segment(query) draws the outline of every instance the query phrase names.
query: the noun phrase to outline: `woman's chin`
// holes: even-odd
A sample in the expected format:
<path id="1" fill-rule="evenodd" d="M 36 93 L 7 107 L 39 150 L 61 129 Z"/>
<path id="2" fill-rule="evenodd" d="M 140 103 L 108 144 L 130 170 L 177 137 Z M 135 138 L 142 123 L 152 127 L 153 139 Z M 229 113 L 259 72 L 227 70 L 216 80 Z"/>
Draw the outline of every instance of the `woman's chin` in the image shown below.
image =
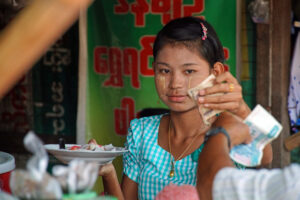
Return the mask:
<path id="1" fill-rule="evenodd" d="M 194 111 L 192 112 L 197 111 L 198 113 L 198 108 L 194 106 L 180 105 L 171 105 L 173 106 L 168 106 L 171 111 L 176 112 L 183 112 L 181 113 L 189 112 Z"/>

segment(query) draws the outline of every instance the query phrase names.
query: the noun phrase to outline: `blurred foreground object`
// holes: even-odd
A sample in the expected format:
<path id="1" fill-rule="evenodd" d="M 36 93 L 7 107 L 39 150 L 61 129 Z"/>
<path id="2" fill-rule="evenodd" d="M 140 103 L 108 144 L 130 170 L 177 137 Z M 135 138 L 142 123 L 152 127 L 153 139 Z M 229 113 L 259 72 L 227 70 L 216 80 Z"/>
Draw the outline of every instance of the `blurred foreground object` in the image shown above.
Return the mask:
<path id="1" fill-rule="evenodd" d="M 73 160 L 66 166 L 55 165 L 52 170 L 54 177 L 47 172 L 49 158 L 41 140 L 36 136 L 34 132 L 30 131 L 24 138 L 24 147 L 34 155 L 27 161 L 26 170 L 21 169 L 17 169 L 12 172 L 10 178 L 10 187 L 13 195 L 21 199 L 76 199 L 77 195 L 83 199 L 90 199 L 97 196 L 96 192 L 91 191 L 98 176 L 99 166 L 96 162 L 87 162 L 80 160 Z"/>
<path id="2" fill-rule="evenodd" d="M 4 191 L 10 193 L 11 193 L 11 191 L 9 185 L 9 180 L 11 172 L 12 171 L 14 170 L 15 166 L 15 161 L 14 156 L 8 153 L 0 151 L 0 191 Z"/>
<path id="3" fill-rule="evenodd" d="M 32 3 L 22 10 L 8 26 L 1 32 L 0 39 L 0 58 L 1 62 L 0 67 L 0 100 L 17 82 L 33 65 L 40 56 L 46 51 L 48 47 L 58 39 L 77 18 L 81 9 L 86 9 L 93 0 L 34 0 Z"/>
<path id="4" fill-rule="evenodd" d="M 43 147 L 43 143 L 33 132 L 29 132 L 24 138 L 24 145 L 27 150 L 34 155 L 27 161 L 26 170 L 20 169 L 16 169 L 11 173 L 10 182 L 10 187 L 13 195 L 23 199 L 61 199 L 62 195 L 62 191 L 58 181 L 47 173 L 47 168 L 49 159 L 48 155 L 46 151 Z"/>
<path id="5" fill-rule="evenodd" d="M 156 200 L 199 200 L 198 192 L 197 191 L 195 187 L 191 185 L 181 185 L 181 186 L 170 183 L 172 184 L 165 186 L 163 190 L 159 192 L 155 199 Z"/>
<path id="6" fill-rule="evenodd" d="M 64 193 L 71 194 L 88 192 L 91 191 L 96 181 L 98 176 L 99 166 L 96 162 L 86 162 L 82 160 L 75 159 L 70 162 L 68 166 L 58 165 L 54 166 L 52 170 L 52 172 L 55 177 L 59 183 Z"/>

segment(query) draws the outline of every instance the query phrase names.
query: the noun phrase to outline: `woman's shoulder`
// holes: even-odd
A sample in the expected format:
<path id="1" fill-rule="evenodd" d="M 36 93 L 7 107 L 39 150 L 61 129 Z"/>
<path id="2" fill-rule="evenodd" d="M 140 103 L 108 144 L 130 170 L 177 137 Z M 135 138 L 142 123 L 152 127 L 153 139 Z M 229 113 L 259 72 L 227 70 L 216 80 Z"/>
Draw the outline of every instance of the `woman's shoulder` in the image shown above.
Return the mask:
<path id="1" fill-rule="evenodd" d="M 165 115 L 164 114 L 160 114 L 158 115 L 148 116 L 146 117 L 136 118 L 131 121 L 130 125 L 133 126 L 152 126 L 158 123 L 160 123 L 161 118 Z"/>
<path id="2" fill-rule="evenodd" d="M 130 144 L 140 145 L 146 141 L 150 138 L 152 138 L 156 136 L 158 132 L 160 121 L 160 120 L 163 116 L 163 114 L 161 115 L 156 115 L 138 118 L 133 119 L 130 124 L 127 137 L 127 143 Z"/>
<path id="3" fill-rule="evenodd" d="M 129 131 L 128 136 L 133 135 L 133 137 L 143 137 L 150 134 L 153 135 L 153 132 L 157 132 L 159 127 L 161 118 L 165 115 L 163 114 L 159 114 L 161 115 L 156 115 L 138 118 L 136 118 L 131 121 Z"/>

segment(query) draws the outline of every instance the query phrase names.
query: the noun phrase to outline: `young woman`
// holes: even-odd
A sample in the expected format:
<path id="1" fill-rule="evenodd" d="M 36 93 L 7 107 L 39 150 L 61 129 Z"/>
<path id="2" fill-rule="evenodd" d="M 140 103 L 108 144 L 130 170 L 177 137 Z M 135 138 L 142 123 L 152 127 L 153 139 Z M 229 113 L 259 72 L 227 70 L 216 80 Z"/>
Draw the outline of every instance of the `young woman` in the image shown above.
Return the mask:
<path id="1" fill-rule="evenodd" d="M 109 165 L 102 167 L 99 174 L 102 175 L 106 192 L 116 196 L 120 199 L 154 199 L 158 192 L 171 182 L 180 185 L 185 184 L 196 185 L 196 173 L 198 165 L 205 165 L 205 163 L 198 163 L 198 158 L 204 143 L 205 133 L 211 128 L 204 124 L 198 109 L 202 106 L 213 109 L 226 110 L 244 119 L 251 111 L 242 98 L 242 89 L 238 82 L 230 73 L 225 71 L 223 63 L 224 59 L 223 48 L 212 26 L 204 20 L 194 17 L 185 17 L 170 21 L 158 34 L 154 43 L 153 52 L 154 59 L 153 66 L 155 73 L 155 85 L 160 98 L 170 109 L 170 114 L 159 115 L 135 119 L 131 122 L 125 146 L 128 148 L 129 152 L 124 154 L 123 158 L 124 166 L 124 173 L 120 189 L 113 166 Z M 211 74 L 216 76 L 215 85 L 199 92 L 199 97 L 196 101 L 188 96 L 188 90 L 197 85 Z M 269 144 L 264 151 L 263 165 L 272 161 L 272 150 Z M 220 96 L 207 96 L 208 94 L 221 93 L 225 94 Z"/>

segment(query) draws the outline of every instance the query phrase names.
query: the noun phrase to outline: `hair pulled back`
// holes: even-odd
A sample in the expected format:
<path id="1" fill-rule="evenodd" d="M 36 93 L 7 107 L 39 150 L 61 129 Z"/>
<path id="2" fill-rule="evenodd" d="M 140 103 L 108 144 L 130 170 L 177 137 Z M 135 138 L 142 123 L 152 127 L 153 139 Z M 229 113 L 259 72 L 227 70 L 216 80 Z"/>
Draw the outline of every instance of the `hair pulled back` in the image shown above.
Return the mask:
<path id="1" fill-rule="evenodd" d="M 206 21 L 200 18 L 191 16 L 187 17 L 179 18 L 172 20 L 163 27 L 159 32 L 155 40 L 153 48 L 153 52 L 154 60 L 159 52 L 165 45 L 169 44 L 174 45 L 181 44 L 185 46 L 189 49 L 198 51 L 200 55 L 206 60 L 207 60 L 211 67 L 213 67 L 214 63 L 219 62 L 224 63 L 224 54 L 222 45 L 213 27 Z M 201 25 L 201 22 L 207 29 L 206 33 L 208 37 L 204 40 L 201 40 L 205 33 Z"/>

